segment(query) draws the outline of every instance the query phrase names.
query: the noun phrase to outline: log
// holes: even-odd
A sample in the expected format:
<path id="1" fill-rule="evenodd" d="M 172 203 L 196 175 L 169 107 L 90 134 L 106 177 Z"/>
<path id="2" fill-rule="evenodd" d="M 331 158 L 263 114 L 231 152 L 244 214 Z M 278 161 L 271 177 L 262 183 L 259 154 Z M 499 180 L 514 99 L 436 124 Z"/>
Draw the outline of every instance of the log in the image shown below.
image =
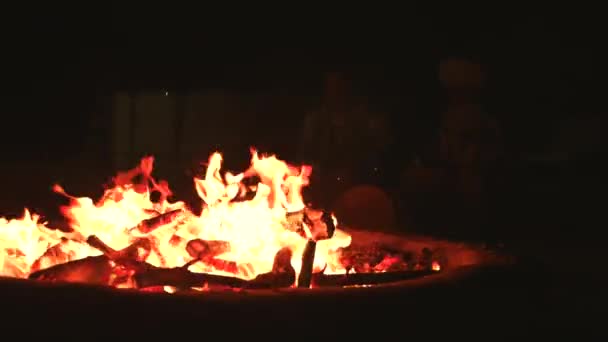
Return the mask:
<path id="1" fill-rule="evenodd" d="M 236 262 L 215 258 L 216 256 L 224 253 L 230 251 L 230 245 L 228 241 L 194 239 L 187 242 L 186 250 L 190 256 L 195 258 L 182 267 L 188 268 L 191 265 L 198 262 L 202 262 L 218 270 L 236 274 L 239 272 L 239 267 Z"/>
<path id="2" fill-rule="evenodd" d="M 298 279 L 298 288 L 310 288 L 315 256 L 316 246 L 316 241 L 311 239 L 307 241 L 306 246 L 302 255 L 302 261 L 300 273 Z"/>
<path id="3" fill-rule="evenodd" d="M 295 271 L 291 265 L 292 251 L 288 248 L 284 248 L 278 251 L 275 257 L 272 272 L 261 274 L 251 281 L 233 277 L 191 272 L 186 267 L 172 268 L 164 268 L 156 267 L 144 262 L 150 250 L 150 240 L 143 238 L 137 240 L 132 244 L 124 249 L 117 251 L 108 246 L 93 234 L 86 240 L 90 245 L 105 254 L 99 256 L 86 258 L 58 265 L 39 271 L 30 274 L 29 278 L 35 280 L 59 282 L 73 282 L 108 286 L 117 283 L 111 278 L 123 278 L 132 276 L 134 287 L 142 289 L 158 286 L 172 286 L 180 288 L 199 287 L 204 285 L 237 288 L 249 288 L 253 289 L 266 288 L 287 287 L 293 285 L 295 278 Z M 147 253 L 142 255 L 140 249 L 144 249 Z M 127 280 L 117 282 L 122 284 L 127 283 Z"/>
<path id="4" fill-rule="evenodd" d="M 324 211 L 307 208 L 304 211 L 304 221 L 310 230 L 312 236 L 311 238 L 316 241 L 332 238 L 334 234 L 336 229 L 331 213 Z"/>
<path id="5" fill-rule="evenodd" d="M 290 212 L 286 214 L 286 219 L 285 228 L 291 231 L 299 233 L 302 236 L 306 238 L 311 238 L 316 241 L 332 238 L 336 228 L 331 213 L 326 211 L 309 208 L 305 208 L 295 212 Z M 308 229 L 310 232 L 305 232 L 304 223 Z"/>
<path id="6" fill-rule="evenodd" d="M 304 210 L 300 210 L 300 211 L 293 212 L 289 212 L 286 214 L 286 218 L 285 229 L 295 232 L 303 236 L 305 235 L 303 228 L 304 214 Z"/>
<path id="7" fill-rule="evenodd" d="M 129 231 L 136 230 L 142 233 L 147 234 L 164 225 L 174 222 L 184 214 L 184 209 L 174 209 L 176 210 L 169 211 L 154 217 L 147 219 L 142 220 L 139 224 L 134 227 L 130 228 Z"/>
<path id="8" fill-rule="evenodd" d="M 172 286 L 180 288 L 201 287 L 207 284 L 210 286 L 221 286 L 235 288 L 243 288 L 247 283 L 247 281 L 239 278 L 208 274 L 204 273 L 197 273 L 191 272 L 182 267 L 174 268 L 159 268 L 146 264 L 146 267 L 141 267 L 134 276 L 135 283 L 139 289 L 157 286 Z"/>
<path id="9" fill-rule="evenodd" d="M 143 268 L 142 263 L 149 255 L 151 248 L 151 243 L 149 239 L 143 238 L 138 239 L 133 243 L 124 249 L 117 251 L 108 246 L 96 236 L 92 235 L 85 240 L 88 244 L 102 252 L 102 256 L 89 257 L 64 263 L 31 273 L 28 279 L 57 282 L 71 282 L 101 285 L 111 285 L 116 263 L 132 270 L 137 270 Z M 52 247 L 53 251 L 57 245 Z"/>
<path id="10" fill-rule="evenodd" d="M 186 246 L 186 250 L 191 257 L 199 259 L 203 259 L 209 257 L 214 257 L 227 252 L 230 251 L 230 243 L 226 241 L 216 240 L 209 240 L 195 239 L 189 241 Z"/>
<path id="11" fill-rule="evenodd" d="M 82 283 L 96 285 L 109 285 L 110 283 L 113 267 L 111 260 L 105 255 L 89 257 L 57 265 L 38 271 L 31 273 L 28 278 L 33 280 L 55 282 L 59 282 Z"/>
<path id="12" fill-rule="evenodd" d="M 295 271 L 291 265 L 291 261 L 292 251 L 288 248 L 282 248 L 275 256 L 272 272 L 261 274 L 252 280 L 248 281 L 240 278 L 202 273 L 196 273 L 188 271 L 187 267 L 171 268 L 160 268 L 144 263 L 139 263 L 134 278 L 137 288 L 145 288 L 159 286 L 173 286 L 179 288 L 201 287 L 205 285 L 212 287 L 216 286 L 233 288 L 254 289 L 288 287 L 294 284 L 295 278 Z"/>
<path id="13" fill-rule="evenodd" d="M 302 236 L 307 238 L 308 240 L 302 256 L 302 262 L 298 280 L 298 287 L 303 288 L 310 288 L 316 249 L 316 242 L 320 240 L 330 239 L 334 234 L 336 228 L 332 216 L 329 212 L 307 208 L 297 212 L 287 214 L 287 220 L 286 229 L 297 232 Z"/>
<path id="14" fill-rule="evenodd" d="M 295 282 L 296 274 L 291 264 L 291 260 L 293 253 L 290 248 L 284 247 L 278 251 L 275 255 L 272 271 L 267 273 L 261 274 L 247 283 L 246 288 L 250 289 L 271 288 L 283 288 L 292 286 Z"/>
<path id="15" fill-rule="evenodd" d="M 96 235 L 92 235 L 87 238 L 86 242 L 92 247 L 97 249 L 100 251 L 111 260 L 118 263 L 128 260 L 144 262 L 149 255 L 152 249 L 152 244 L 150 240 L 146 238 L 141 238 L 137 239 L 129 246 L 121 250 L 117 251 L 108 246 L 100 239 Z"/>
<path id="16" fill-rule="evenodd" d="M 45 269 L 53 265 L 69 262 L 74 253 L 66 252 L 63 249 L 64 245 L 65 245 L 70 241 L 66 238 L 62 238 L 60 242 L 48 248 L 42 256 L 35 260 L 30 269 L 30 273 Z"/>
<path id="17" fill-rule="evenodd" d="M 337 287 L 352 286 L 375 285 L 424 277 L 436 273 L 434 270 L 423 270 L 408 271 L 392 272 L 368 273 L 353 273 L 338 275 L 328 275 L 321 273 L 315 273 L 312 277 L 312 282 L 315 287 Z"/>

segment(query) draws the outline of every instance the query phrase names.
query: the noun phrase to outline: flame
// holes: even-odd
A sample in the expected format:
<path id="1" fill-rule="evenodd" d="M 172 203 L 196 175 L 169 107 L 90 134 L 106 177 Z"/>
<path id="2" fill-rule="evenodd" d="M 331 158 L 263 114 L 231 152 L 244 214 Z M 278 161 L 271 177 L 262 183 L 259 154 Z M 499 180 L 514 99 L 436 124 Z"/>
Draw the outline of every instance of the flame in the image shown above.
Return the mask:
<path id="1" fill-rule="evenodd" d="M 71 204 L 60 209 L 74 231 L 64 232 L 49 226 L 36 215 L 26 210 L 22 218 L 13 219 L 0 218 L 0 276 L 25 278 L 35 270 L 90 256 L 102 255 L 100 251 L 86 244 L 87 237 L 95 235 L 113 249 L 121 250 L 143 236 L 153 241 L 153 248 L 145 261 L 158 267 L 180 267 L 192 260 L 186 249 L 187 242 L 195 239 L 228 241 L 231 249 L 216 258 L 237 264 L 237 269 L 227 271 L 216 265 L 194 263 L 188 268 L 193 271 L 233 275 L 249 280 L 259 274 L 271 271 L 275 254 L 282 248 L 287 247 L 293 251 L 292 266 L 299 271 L 306 239 L 286 227 L 286 213 L 302 210 L 305 205 L 300 191 L 309 184 L 310 166 L 294 167 L 273 155 L 265 156 L 252 149 L 251 166 L 240 174 L 227 173 L 222 177 L 222 156 L 218 151 L 210 156 L 205 174 L 194 179 L 194 186 L 204 204 L 200 215 L 194 215 L 182 201 L 170 202 L 171 190 L 166 182 L 152 178 L 154 157 L 144 157 L 136 168 L 118 174 L 114 179 L 113 185 L 97 202 L 87 197 L 70 196 L 60 185 L 54 185 L 53 190 L 71 199 Z M 352 237 L 337 228 L 332 239 L 318 241 L 314 267 L 318 270 L 325 268 L 325 273 L 341 273 L 345 271 L 338 258 L 338 249 L 350 245 Z M 144 221 L 165 214 L 170 215 L 174 213 L 179 219 L 160 222 L 158 227 L 150 231 L 139 229 Z M 259 176 L 259 184 L 252 186 L 245 185 L 244 179 Z M 151 195 L 154 191 L 160 193 L 160 199 L 154 202 Z M 247 201 L 244 196 L 254 190 L 256 195 Z M 135 181 L 138 176 L 142 181 Z"/>
<path id="2" fill-rule="evenodd" d="M 437 272 L 441 270 L 441 266 L 438 261 L 433 261 L 431 267 L 432 270 Z"/>

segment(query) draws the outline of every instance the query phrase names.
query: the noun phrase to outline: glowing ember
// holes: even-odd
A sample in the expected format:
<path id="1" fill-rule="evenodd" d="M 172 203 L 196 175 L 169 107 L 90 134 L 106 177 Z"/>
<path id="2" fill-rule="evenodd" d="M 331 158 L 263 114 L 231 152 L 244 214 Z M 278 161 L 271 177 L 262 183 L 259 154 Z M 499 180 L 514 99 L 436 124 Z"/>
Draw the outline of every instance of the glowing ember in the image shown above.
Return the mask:
<path id="1" fill-rule="evenodd" d="M 74 231 L 67 233 L 50 227 L 37 216 L 26 210 L 23 218 L 10 220 L 0 217 L 0 276 L 27 278 L 32 272 L 79 259 L 102 255 L 103 242 L 110 248 L 108 253 L 123 253 L 123 249 L 133 247 L 134 258 L 154 266 L 167 268 L 187 266 L 190 271 L 212 274 L 236 276 L 243 279 L 252 279 L 261 274 L 274 271 L 276 253 L 286 247 L 291 250 L 291 264 L 298 273 L 302 262 L 301 257 L 312 229 L 304 223 L 305 236 L 288 228 L 287 214 L 303 210 L 305 206 L 301 194 L 302 188 L 308 185 L 311 170 L 309 166 L 294 167 L 273 156 L 261 156 L 252 149 L 251 167 L 242 173 L 221 175 L 222 157 L 219 153 L 211 154 L 204 178 L 194 178 L 194 185 L 204 204 L 201 216 L 194 215 L 182 202 L 167 201 L 172 194 L 166 182 L 156 180 L 151 176 L 154 158 L 150 157 L 143 158 L 139 166 L 115 177 L 113 188 L 107 190 L 96 203 L 91 198 L 70 196 L 57 184 L 53 190 L 69 197 L 72 203 L 61 210 Z M 314 270 L 325 269 L 326 274 L 344 273 L 345 269 L 339 261 L 337 249 L 350 246 L 351 236 L 337 229 L 331 238 L 318 241 L 314 261 Z M 242 180 L 257 175 L 261 180 L 255 187 L 248 187 Z M 193 256 L 205 252 L 204 262 L 192 262 Z M 151 244 L 150 250 L 137 247 L 138 241 L 145 241 Z M 151 195 L 154 191 L 160 193 L 160 201 L 151 201 Z M 255 197 L 245 201 L 245 194 L 255 192 Z M 97 241 L 101 248 L 93 248 L 91 243 Z M 128 283 L 122 283 L 119 287 L 130 287 Z M 175 291 L 170 287 L 165 287 L 165 291 Z M 138 176 L 142 181 L 134 181 Z"/>
<path id="2" fill-rule="evenodd" d="M 435 271 L 439 271 L 441 270 L 441 266 L 437 261 L 433 261 L 431 267 L 432 270 Z"/>

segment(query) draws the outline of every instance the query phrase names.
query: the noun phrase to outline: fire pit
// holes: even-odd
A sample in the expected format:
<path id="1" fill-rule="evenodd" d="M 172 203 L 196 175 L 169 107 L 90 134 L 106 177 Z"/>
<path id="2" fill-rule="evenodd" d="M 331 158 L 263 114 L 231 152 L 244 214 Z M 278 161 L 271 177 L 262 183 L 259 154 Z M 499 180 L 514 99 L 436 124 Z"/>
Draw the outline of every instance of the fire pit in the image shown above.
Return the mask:
<path id="1" fill-rule="evenodd" d="M 138 167 L 115 176 L 113 186 L 95 203 L 90 198 L 69 196 L 58 184 L 54 190 L 70 198 L 72 203 L 63 209 L 71 230 L 53 229 L 27 211 L 22 219 L 0 220 L 0 286 L 4 304 L 16 299 L 17 311 L 26 303 L 37 306 L 37 315 L 64 313 L 71 310 L 91 317 L 110 313 L 113 320 L 166 324 L 238 322 L 239 326 L 257 327 L 256 312 L 270 310 L 271 322 L 281 322 L 283 328 L 301 324 L 287 318 L 293 315 L 323 320 L 336 309 L 328 301 L 340 302 L 342 314 L 353 314 L 354 304 L 376 299 L 376 305 L 404 291 L 419 291 L 468 279 L 476 270 L 510 264 L 512 260 L 481 247 L 421 237 L 393 235 L 340 227 L 336 218 L 330 213 L 305 206 L 301 194 L 302 187 L 307 186 L 311 170 L 308 166 L 294 167 L 272 156 L 261 156 L 252 149 L 251 168 L 237 175 L 221 171 L 222 156 L 217 152 L 210 157 L 205 177 L 195 179 L 196 190 L 205 203 L 202 213 L 196 216 L 181 202 L 170 202 L 171 192 L 167 184 L 151 177 L 153 158 L 144 158 Z"/>

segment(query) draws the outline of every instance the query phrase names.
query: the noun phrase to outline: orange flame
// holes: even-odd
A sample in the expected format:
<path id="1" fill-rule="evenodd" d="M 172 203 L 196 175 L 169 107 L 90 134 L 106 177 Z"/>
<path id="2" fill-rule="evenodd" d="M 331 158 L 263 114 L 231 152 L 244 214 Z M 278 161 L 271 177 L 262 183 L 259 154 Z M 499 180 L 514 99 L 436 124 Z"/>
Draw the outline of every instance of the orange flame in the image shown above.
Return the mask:
<path id="1" fill-rule="evenodd" d="M 293 252 L 292 265 L 296 270 L 300 269 L 302 252 L 307 241 L 298 234 L 286 229 L 286 214 L 305 208 L 301 192 L 302 188 L 308 185 L 312 169 L 308 166 L 294 167 L 273 156 L 261 156 L 252 148 L 251 166 L 242 173 L 221 175 L 222 155 L 218 152 L 211 154 L 204 178 L 194 178 L 194 185 L 199 196 L 205 203 L 199 217 L 188 210 L 182 201 L 170 202 L 171 191 L 165 181 L 156 181 L 152 176 L 154 157 L 144 157 L 137 168 L 118 174 L 114 179 L 114 187 L 105 191 L 104 195 L 96 202 L 87 197 L 75 197 L 67 194 L 61 186 L 55 185 L 53 190 L 71 199 L 71 205 L 61 208 L 73 231 L 68 233 L 57 230 L 40 221 L 40 217 L 26 210 L 22 218 L 9 220 L 0 217 L 0 276 L 25 278 L 36 268 L 42 268 L 102 253 L 86 244 L 86 238 L 94 234 L 116 251 L 128 246 L 136 239 L 143 236 L 150 237 L 155 247 L 145 260 L 154 266 L 180 267 L 192 259 L 186 249 L 187 242 L 194 239 L 229 241 L 231 249 L 217 258 L 237 263 L 239 269 L 230 274 L 249 280 L 259 274 L 271 271 L 275 254 L 282 248 L 289 247 Z M 337 228 L 333 238 L 317 242 L 315 269 L 325 268 L 326 274 L 346 272 L 338 260 L 337 249 L 351 244 L 351 237 Z M 146 233 L 135 228 L 143 221 L 168 212 L 175 212 L 179 219 L 164 222 L 156 229 Z M 248 189 L 242 180 L 256 175 L 262 180 L 255 187 L 255 197 L 250 200 L 233 201 L 241 198 Z M 226 275 L 226 271 L 201 263 L 193 263 L 189 270 Z M 159 201 L 151 201 L 151 191 L 157 191 L 162 195 Z M 144 180 L 138 184 L 132 180 L 139 175 Z M 62 253 L 48 253 L 57 247 Z"/>

